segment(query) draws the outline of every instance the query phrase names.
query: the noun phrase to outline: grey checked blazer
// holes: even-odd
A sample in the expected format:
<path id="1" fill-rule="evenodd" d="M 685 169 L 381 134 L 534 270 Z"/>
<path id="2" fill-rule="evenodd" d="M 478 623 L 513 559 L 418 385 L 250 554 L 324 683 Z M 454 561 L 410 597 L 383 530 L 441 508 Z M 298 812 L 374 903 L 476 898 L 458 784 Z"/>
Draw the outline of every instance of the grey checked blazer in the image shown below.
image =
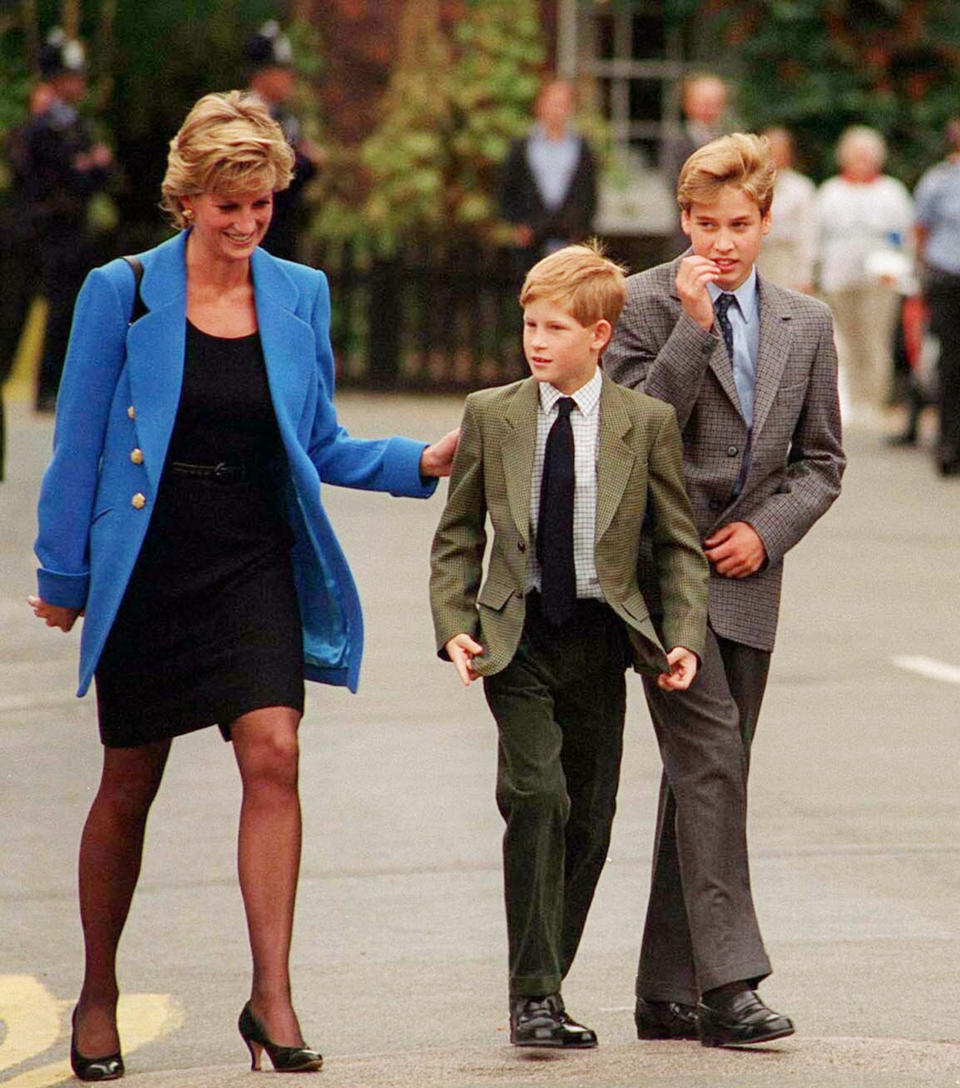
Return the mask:
<path id="1" fill-rule="evenodd" d="M 597 461 L 597 496 L 594 559 L 605 600 L 627 625 L 635 670 L 653 675 L 667 669 L 664 647 L 681 645 L 701 655 L 705 638 L 708 572 L 683 484 L 682 448 L 674 411 L 657 400 L 620 387 L 604 375 L 601 393 Z M 474 393 L 467 397 L 446 503 L 432 546 L 430 595 L 438 654 L 445 657 L 445 643 L 460 632 L 470 634 L 486 651 L 472 660 L 479 675 L 493 675 L 507 666 L 516 652 L 525 620 L 525 594 L 531 550 L 530 497 L 537 426 L 538 382 L 530 379 Z M 653 544 L 652 580 L 664 599 L 663 644 L 651 620 L 649 606 L 637 582 L 638 556 L 644 523 L 649 523 Z M 486 580 L 482 577 L 488 517 L 494 531 Z"/>
<path id="2" fill-rule="evenodd" d="M 673 404 L 682 431 L 686 482 L 701 539 L 732 520 L 749 522 L 762 539 L 769 559 L 763 569 L 745 579 L 723 578 L 711 570 L 709 616 L 717 635 L 767 651 L 773 648 L 778 616 L 784 556 L 826 511 L 838 495 L 844 466 L 832 320 L 828 308 L 817 300 L 758 279 L 760 325 L 751 464 L 741 493 L 734 497 L 748 432 L 740 410 L 730 359 L 718 332 L 705 330 L 682 311 L 675 283 L 679 258 L 628 278 L 628 296 L 612 341 L 604 354 L 603 369 L 615 380 Z"/>

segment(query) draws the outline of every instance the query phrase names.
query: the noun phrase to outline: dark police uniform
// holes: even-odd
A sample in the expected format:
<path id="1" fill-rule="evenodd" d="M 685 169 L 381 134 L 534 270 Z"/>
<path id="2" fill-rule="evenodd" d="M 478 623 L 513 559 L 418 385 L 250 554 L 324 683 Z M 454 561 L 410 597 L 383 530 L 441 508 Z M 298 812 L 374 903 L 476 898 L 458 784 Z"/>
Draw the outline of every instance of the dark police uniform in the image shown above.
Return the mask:
<path id="1" fill-rule="evenodd" d="M 25 156 L 25 141 L 28 121 L 8 131 L 6 142 L 6 159 L 10 175 L 10 184 L 0 207 L 0 282 L 3 286 L 0 296 L 0 480 L 4 479 L 5 445 L 5 428 L 2 386 L 9 376 L 33 298 L 39 291 L 39 269 L 36 242 L 24 198 Z"/>
<path id="2" fill-rule="evenodd" d="M 110 167 L 81 165 L 83 156 L 89 153 L 94 145 L 89 130 L 72 105 L 56 97 L 47 109 L 30 120 L 24 135 L 24 167 L 23 192 L 37 240 L 43 291 L 48 305 L 46 333 L 37 384 L 36 401 L 37 410 L 49 410 L 54 407 L 67 346 L 75 300 L 91 262 L 86 224 L 88 203 L 95 192 L 104 188 L 111 175 Z M 46 79 L 66 71 L 84 72 L 83 47 L 51 35 L 41 53 L 41 69 Z"/>
<path id="3" fill-rule="evenodd" d="M 265 102 L 273 119 L 280 125 L 295 155 L 294 175 L 288 188 L 274 194 L 273 214 L 270 226 L 261 244 L 272 255 L 285 259 L 296 260 L 296 238 L 304 216 L 303 191 L 306 185 L 317 173 L 316 164 L 301 150 L 302 128 L 299 119 L 275 103 Z M 252 72 L 272 67 L 287 68 L 292 67 L 292 51 L 289 40 L 281 32 L 278 24 L 271 20 L 262 26 L 259 31 L 248 38 L 245 44 L 245 57 Z"/>

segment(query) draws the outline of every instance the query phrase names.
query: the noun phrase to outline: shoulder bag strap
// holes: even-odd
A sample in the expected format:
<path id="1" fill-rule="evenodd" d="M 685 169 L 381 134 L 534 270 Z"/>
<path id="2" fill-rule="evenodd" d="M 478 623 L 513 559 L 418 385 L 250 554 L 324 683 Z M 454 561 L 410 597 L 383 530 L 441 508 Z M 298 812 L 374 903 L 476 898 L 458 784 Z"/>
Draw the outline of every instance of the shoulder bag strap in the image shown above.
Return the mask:
<path id="1" fill-rule="evenodd" d="M 142 298 L 140 290 L 140 286 L 144 271 L 142 263 L 137 256 L 128 255 L 122 258 L 129 266 L 133 272 L 135 284 L 135 294 L 129 324 L 132 325 L 149 311 Z"/>

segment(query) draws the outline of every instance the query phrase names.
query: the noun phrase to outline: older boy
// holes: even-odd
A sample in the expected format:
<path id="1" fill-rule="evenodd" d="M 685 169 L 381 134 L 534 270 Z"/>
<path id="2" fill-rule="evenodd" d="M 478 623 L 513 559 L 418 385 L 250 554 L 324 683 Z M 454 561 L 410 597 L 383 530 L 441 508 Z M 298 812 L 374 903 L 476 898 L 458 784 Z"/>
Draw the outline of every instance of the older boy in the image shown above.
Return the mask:
<path id="1" fill-rule="evenodd" d="M 499 728 L 497 803 L 506 823 L 503 851 L 508 936 L 511 1040 L 517 1046 L 593 1047 L 597 1035 L 567 1016 L 559 989 L 574 957 L 608 846 L 621 758 L 627 663 L 652 676 L 663 691 L 684 690 L 696 673 L 705 627 L 707 571 L 683 487 L 680 438 L 671 407 L 618 386 L 597 369 L 625 297 L 623 272 L 588 245 L 564 247 L 532 267 L 522 289 L 524 351 L 533 376 L 525 380 L 468 396 L 446 506 L 432 546 L 431 600 L 438 652 L 453 662 L 465 685 L 483 675 L 485 696 Z M 645 517 L 652 525 L 657 580 L 665 605 L 661 639 L 655 631 L 637 581 L 638 550 Z M 487 515 L 494 531 L 487 577 L 481 586 Z"/>
<path id="2" fill-rule="evenodd" d="M 649 707 L 659 736 L 681 726 L 705 734 L 736 729 L 743 741 L 739 757 L 745 774 L 767 676 L 778 614 L 783 558 L 838 496 L 845 458 L 841 447 L 835 348 L 830 313 L 822 303 L 759 278 L 753 265 L 768 229 L 775 174 L 765 139 L 738 133 L 706 144 L 687 159 L 677 183 L 682 225 L 693 248 L 675 261 L 630 277 L 623 317 L 604 360 L 611 377 L 673 404 L 682 431 L 687 486 L 711 569 L 707 641 L 696 686 L 665 701 L 655 685 L 644 684 Z M 722 953 L 703 919 L 696 844 L 688 829 L 698 826 L 703 803 L 716 811 L 717 801 L 705 776 L 702 796 L 681 797 L 678 774 L 694 772 L 699 753 L 689 752 L 694 771 L 665 763 L 651 892 L 637 978 L 636 1022 L 639 1038 L 698 1037 L 704 1045 L 753 1044 L 793 1033 L 791 1021 L 763 1006 L 754 988 L 770 972 L 749 895 L 741 902 L 739 924 L 726 932 Z M 741 812 L 727 814 L 731 838 L 731 868 L 747 865 Z"/>

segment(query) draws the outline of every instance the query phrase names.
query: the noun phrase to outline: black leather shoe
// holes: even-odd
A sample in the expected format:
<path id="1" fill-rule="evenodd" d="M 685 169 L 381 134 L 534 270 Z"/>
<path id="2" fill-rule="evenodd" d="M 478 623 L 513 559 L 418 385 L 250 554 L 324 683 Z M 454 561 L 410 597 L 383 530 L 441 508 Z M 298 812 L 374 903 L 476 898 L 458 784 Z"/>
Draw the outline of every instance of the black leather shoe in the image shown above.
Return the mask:
<path id="1" fill-rule="evenodd" d="M 916 432 L 912 430 L 888 436 L 886 440 L 887 445 L 894 448 L 911 447 L 917 445 L 917 436 Z"/>
<path id="2" fill-rule="evenodd" d="M 745 989 L 731 996 L 713 999 L 709 1005 L 702 1001 L 697 1006 L 700 1041 L 703 1046 L 712 1047 L 745 1045 L 765 1042 L 792 1035 L 795 1029 L 790 1019 L 766 1007 L 752 989 Z"/>
<path id="3" fill-rule="evenodd" d="M 260 1071 L 262 1051 L 266 1050 L 276 1072 L 302 1072 L 317 1071 L 321 1069 L 323 1060 L 320 1054 L 304 1044 L 296 1047 L 277 1045 L 269 1039 L 263 1026 L 252 1012 L 248 1001 L 238 1018 L 238 1029 L 249 1050 L 251 1058 L 251 1071 Z"/>
<path id="4" fill-rule="evenodd" d="M 560 993 L 556 993 L 543 997 L 517 997 L 512 1002 L 510 1021 L 510 1040 L 513 1045 L 524 1047 L 591 1048 L 597 1046 L 597 1038 L 594 1031 L 573 1021 L 566 1012 Z"/>
<path id="5" fill-rule="evenodd" d="M 637 997 L 635 1009 L 635 1021 L 638 1039 L 645 1040 L 684 1039 L 699 1039 L 697 1010 L 694 1006 L 672 1001 L 650 1001 Z"/>
<path id="6" fill-rule="evenodd" d="M 119 1079 L 124 1076 L 125 1068 L 120 1050 L 113 1054 L 101 1057 L 91 1058 L 82 1055 L 77 1048 L 76 1042 L 77 1026 L 76 1028 L 77 1010 L 75 1006 L 71 1020 L 72 1028 L 70 1048 L 70 1065 L 75 1076 L 81 1081 L 103 1081 Z"/>

